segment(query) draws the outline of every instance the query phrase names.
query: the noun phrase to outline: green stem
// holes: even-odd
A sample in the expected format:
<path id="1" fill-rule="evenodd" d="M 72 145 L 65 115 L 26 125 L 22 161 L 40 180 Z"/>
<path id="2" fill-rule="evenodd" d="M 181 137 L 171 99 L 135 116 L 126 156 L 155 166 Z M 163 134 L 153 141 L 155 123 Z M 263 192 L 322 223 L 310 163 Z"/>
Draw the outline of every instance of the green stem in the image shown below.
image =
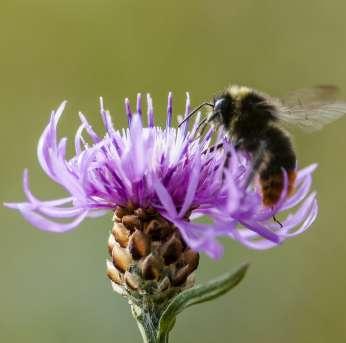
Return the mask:
<path id="1" fill-rule="evenodd" d="M 169 333 L 173 328 L 175 324 L 177 315 L 190 306 L 212 300 L 226 293 L 238 285 L 244 277 L 248 268 L 249 264 L 244 264 L 236 270 L 210 281 L 203 285 L 197 285 L 191 288 L 186 289 L 177 294 L 172 295 L 169 297 L 158 299 L 147 295 L 136 299 L 132 298 L 129 302 L 131 306 L 132 314 L 136 321 L 142 336 L 144 343 L 168 343 L 168 339 Z"/>
<path id="2" fill-rule="evenodd" d="M 150 327 L 150 325 L 146 325 L 149 323 L 143 323 L 137 320 L 137 324 L 139 328 L 141 335 L 142 335 L 143 343 L 168 343 L 168 333 L 166 333 L 158 337 L 158 334 L 157 329 Z"/>
<path id="3" fill-rule="evenodd" d="M 133 304 L 131 306 L 133 317 L 135 318 L 143 340 L 143 343 L 168 343 L 168 338 L 169 332 L 166 332 L 159 334 L 158 317 L 156 313 L 152 311 L 148 311 L 144 310 Z"/>

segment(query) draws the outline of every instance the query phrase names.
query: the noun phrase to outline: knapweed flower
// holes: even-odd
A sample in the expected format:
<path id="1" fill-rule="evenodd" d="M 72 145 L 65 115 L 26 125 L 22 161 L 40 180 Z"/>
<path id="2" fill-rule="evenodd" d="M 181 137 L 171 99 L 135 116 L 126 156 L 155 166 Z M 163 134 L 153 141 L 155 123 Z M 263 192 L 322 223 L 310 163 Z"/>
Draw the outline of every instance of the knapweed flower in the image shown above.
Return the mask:
<path id="1" fill-rule="evenodd" d="M 67 138 L 58 139 L 57 128 L 66 103 L 62 103 L 58 109 L 52 113 L 49 122 L 38 143 L 38 159 L 45 173 L 69 193 L 67 198 L 42 202 L 31 193 L 28 180 L 28 171 L 24 172 L 23 185 L 27 201 L 20 203 L 7 203 L 8 207 L 18 210 L 31 224 L 43 230 L 55 232 L 63 232 L 75 228 L 87 217 L 94 217 L 121 208 L 136 216 L 136 209 L 150 213 L 170 223 L 182 238 L 182 249 L 189 247 L 192 251 L 203 252 L 214 258 L 222 255 L 222 247 L 217 239 L 222 236 L 227 236 L 253 249 L 266 249 L 277 246 L 286 239 L 304 232 L 315 219 L 318 211 L 315 193 L 309 193 L 315 164 L 298 171 L 296 192 L 291 196 L 286 197 L 287 183 L 279 201 L 273 208 L 263 207 L 260 191 L 255 183 L 247 185 L 247 177 L 252 171 L 251 159 L 243 153 L 236 151 L 220 132 L 214 134 L 211 128 L 202 138 L 196 133 L 200 118 L 199 114 L 192 124 L 187 121 L 179 128 L 172 127 L 172 97 L 169 93 L 165 127 L 155 125 L 152 98 L 147 95 L 147 125 L 144 125 L 140 94 L 137 98 L 136 111 L 132 112 L 128 99 L 124 102 L 129 124 L 128 128 L 119 130 L 114 127 L 109 112 L 105 110 L 101 99 L 100 111 L 106 134 L 100 136 L 94 131 L 84 115 L 80 113 L 81 124 L 75 135 L 75 156 L 66 158 Z M 223 149 L 210 149 L 215 142 L 223 142 Z M 283 213 L 287 217 L 281 220 L 281 225 L 272 220 L 273 216 L 282 217 Z M 187 95 L 185 117 L 190 112 L 190 101 Z M 210 218 L 208 223 L 195 220 L 202 215 Z M 89 144 L 83 136 L 85 132 L 88 136 Z M 144 246 L 144 255 L 150 251 Z M 115 217 L 121 223 L 121 217 Z M 125 231 L 126 241 L 129 235 Z M 134 222 L 137 217 L 131 217 Z"/>

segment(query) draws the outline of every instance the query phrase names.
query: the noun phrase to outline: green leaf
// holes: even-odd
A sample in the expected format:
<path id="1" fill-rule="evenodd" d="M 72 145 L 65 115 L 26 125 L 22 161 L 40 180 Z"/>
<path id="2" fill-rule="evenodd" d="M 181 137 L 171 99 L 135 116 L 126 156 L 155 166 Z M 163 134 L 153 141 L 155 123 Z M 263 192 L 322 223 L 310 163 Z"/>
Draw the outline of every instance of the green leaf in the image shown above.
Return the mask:
<path id="1" fill-rule="evenodd" d="M 160 319 L 158 336 L 159 338 L 163 335 L 167 334 L 173 327 L 175 322 L 176 316 L 185 309 L 195 304 L 202 303 L 218 297 L 226 293 L 236 286 L 244 277 L 249 266 L 248 264 L 244 264 L 235 271 L 221 276 L 221 277 L 214 279 L 203 285 L 197 285 L 177 295 L 169 304 L 163 313 Z"/>

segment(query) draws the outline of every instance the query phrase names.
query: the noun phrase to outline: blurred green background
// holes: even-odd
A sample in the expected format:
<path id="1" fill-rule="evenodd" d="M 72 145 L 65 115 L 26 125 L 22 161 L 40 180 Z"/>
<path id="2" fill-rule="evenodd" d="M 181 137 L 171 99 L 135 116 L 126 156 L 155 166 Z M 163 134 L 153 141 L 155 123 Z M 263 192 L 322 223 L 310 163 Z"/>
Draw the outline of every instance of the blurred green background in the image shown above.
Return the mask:
<path id="1" fill-rule="evenodd" d="M 134 101 L 137 92 L 151 92 L 158 115 L 164 113 L 167 91 L 173 90 L 175 98 L 175 115 L 183 112 L 184 92 L 190 90 L 194 106 L 230 83 L 239 83 L 251 86 L 275 95 L 281 95 L 292 89 L 324 83 L 336 84 L 346 91 L 346 5 L 345 1 L 204 0 L 185 1 L 81 0 L 0 0 L 0 52 L 1 180 L 1 201 L 22 200 L 21 180 L 23 167 L 30 167 L 32 190 L 44 200 L 65 194 L 50 182 L 37 165 L 36 144 L 52 110 L 65 98 L 69 103 L 59 132 L 71 138 L 77 126 L 77 112 L 82 109 L 97 129 L 102 130 L 98 112 L 98 97 L 102 95 L 118 126 L 124 126 L 123 98 L 128 96 Z M 243 261 L 250 261 L 252 266 L 244 282 L 230 294 L 219 300 L 192 308 L 180 316 L 172 336 L 172 342 L 336 342 L 346 342 L 346 235 L 344 218 L 346 179 L 345 145 L 346 117 L 321 132 L 309 136 L 295 131 L 295 141 L 301 166 L 318 162 L 314 185 L 319 194 L 320 216 L 310 231 L 278 248 L 264 252 L 250 251 L 233 241 L 225 240 L 225 257 L 219 262 L 203 256 L 198 273 L 198 280 L 206 280 L 236 266 Z M 76 230 L 64 235 L 49 234 L 31 227 L 15 212 L 0 207 L 2 229 L 0 253 L 1 273 L 0 290 L 0 342 L 140 342 L 140 337 L 125 300 L 113 293 L 105 276 L 106 242 L 111 225 L 111 215 L 95 220 L 87 220 Z"/>

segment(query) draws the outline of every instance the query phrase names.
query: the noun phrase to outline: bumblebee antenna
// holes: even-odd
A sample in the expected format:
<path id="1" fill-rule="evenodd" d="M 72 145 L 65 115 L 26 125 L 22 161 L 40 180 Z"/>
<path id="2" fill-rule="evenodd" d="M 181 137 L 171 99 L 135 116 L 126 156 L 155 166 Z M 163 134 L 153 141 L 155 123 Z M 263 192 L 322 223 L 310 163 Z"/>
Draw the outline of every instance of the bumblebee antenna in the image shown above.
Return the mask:
<path id="1" fill-rule="evenodd" d="M 214 105 L 208 102 L 205 102 L 203 103 L 193 110 L 184 118 L 182 122 L 179 123 L 178 127 L 179 127 L 190 118 L 199 110 L 205 106 L 209 106 L 213 108 L 214 108 Z"/>

